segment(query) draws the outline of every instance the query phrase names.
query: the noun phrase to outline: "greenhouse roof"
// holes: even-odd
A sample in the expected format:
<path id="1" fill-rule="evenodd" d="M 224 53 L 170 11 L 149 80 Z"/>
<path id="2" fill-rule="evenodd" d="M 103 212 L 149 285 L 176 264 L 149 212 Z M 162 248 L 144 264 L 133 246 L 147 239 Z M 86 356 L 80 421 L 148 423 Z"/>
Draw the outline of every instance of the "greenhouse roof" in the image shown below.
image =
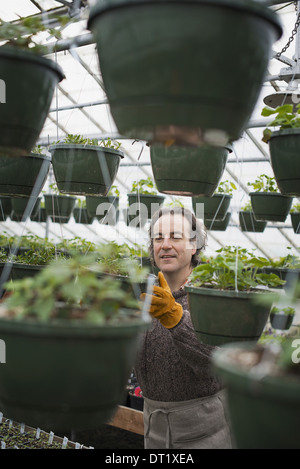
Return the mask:
<path id="1" fill-rule="evenodd" d="M 96 48 L 87 25 L 89 2 L 73 0 L 11 0 L 7 2 L 2 0 L 0 4 L 0 18 L 5 21 L 18 21 L 20 17 L 40 14 L 44 22 L 51 22 L 53 12 L 61 14 L 69 14 L 75 20 L 62 27 L 54 25 L 61 30 L 61 38 L 57 40 L 44 32 L 41 41 L 49 47 L 49 56 L 64 70 L 65 78 L 58 86 L 55 92 L 49 114 L 37 143 L 45 146 L 62 139 L 69 134 L 80 134 L 86 137 L 100 139 L 110 137 L 120 141 L 125 156 L 122 160 L 114 184 L 118 186 L 121 194 L 120 201 L 121 208 L 126 208 L 127 196 L 133 181 L 149 176 L 153 177 L 149 148 L 145 141 L 128 139 L 120 135 L 112 117 L 102 81 Z M 274 57 L 270 61 L 268 73 L 255 109 L 246 130 L 239 140 L 233 143 L 233 151 L 229 156 L 225 171 L 222 179 L 233 181 L 237 187 L 231 203 L 231 220 L 226 232 L 209 231 L 207 254 L 225 245 L 237 245 L 256 250 L 258 254 L 273 258 L 286 255 L 290 252 L 299 254 L 300 235 L 294 233 L 289 215 L 285 222 L 268 222 L 264 233 L 246 233 L 241 231 L 238 218 L 239 209 L 248 201 L 250 190 L 246 183 L 251 182 L 260 174 L 274 175 L 270 163 L 268 144 L 262 142 L 262 128 L 268 119 L 261 117 L 261 109 L 265 106 L 263 98 L 273 93 L 285 92 L 288 84 L 279 77 L 281 70 L 292 65 L 298 49 L 298 37 L 293 38 L 289 46 L 279 58 L 275 56 L 284 47 L 292 33 L 296 19 L 295 3 L 274 2 L 272 8 L 277 11 L 282 21 L 284 32 L 280 40 L 274 45 Z M 31 222 L 20 223 L 8 220 L 0 224 L 3 231 L 18 235 L 31 233 L 57 240 L 79 236 L 89 239 L 94 242 L 102 240 L 115 240 L 119 242 L 128 242 L 144 245 L 147 240 L 147 227 L 139 229 L 127 228 L 121 212 L 119 223 L 115 227 L 103 226 L 96 219 L 92 225 L 77 224 L 73 218 L 67 224 Z M 181 202 L 188 208 L 192 207 L 191 197 L 180 197 Z M 44 189 L 53 181 L 53 174 L 51 170 Z M 177 196 L 167 196 L 167 201 L 175 200 Z"/>

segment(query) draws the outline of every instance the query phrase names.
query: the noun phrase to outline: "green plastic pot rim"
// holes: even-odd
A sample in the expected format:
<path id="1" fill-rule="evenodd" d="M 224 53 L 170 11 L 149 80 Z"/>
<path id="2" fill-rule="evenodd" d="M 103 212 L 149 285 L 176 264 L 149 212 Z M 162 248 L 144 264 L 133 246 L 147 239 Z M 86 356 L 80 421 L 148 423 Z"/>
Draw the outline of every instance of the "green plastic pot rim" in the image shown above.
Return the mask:
<path id="1" fill-rule="evenodd" d="M 74 338 L 76 337 L 81 338 L 96 339 L 110 335 L 114 337 L 132 335 L 132 332 L 140 329 L 142 331 L 149 327 L 150 321 L 145 321 L 141 319 L 137 318 L 116 322 L 113 324 L 98 324 L 81 320 L 59 320 L 48 323 L 34 320 L 12 319 L 0 318 L 0 333 L 23 335 L 34 337 L 39 336 L 47 337 Z"/>
<path id="2" fill-rule="evenodd" d="M 227 150 L 231 154 L 233 150 L 233 146 L 229 143 L 225 145 L 221 146 L 212 145 L 205 143 L 197 147 L 190 147 L 185 145 L 179 146 L 173 146 L 166 147 L 164 144 L 160 143 L 156 143 L 150 144 L 149 141 L 146 145 L 150 147 L 150 152 L 152 148 L 153 149 L 158 149 L 162 148 L 168 150 L 169 152 L 173 148 L 177 150 L 179 148 L 183 150 L 186 150 L 197 149 L 200 151 L 203 149 Z"/>
<path id="3" fill-rule="evenodd" d="M 50 59 L 44 57 L 29 50 L 11 46 L 5 44 L 0 47 L 0 57 L 10 58 L 14 60 L 18 60 L 22 61 L 31 62 L 37 65 L 40 65 L 50 69 L 58 76 L 59 82 L 66 78 L 62 69 L 59 65 Z"/>
<path id="4" fill-rule="evenodd" d="M 249 350 L 250 352 L 258 345 L 250 340 L 243 343 L 240 342 L 223 345 L 218 349 L 214 350 L 212 354 L 212 363 L 214 368 L 219 371 L 224 380 L 224 383 L 227 388 L 238 388 L 242 389 L 249 394 L 254 394 L 257 398 L 260 392 L 264 394 L 269 391 L 271 392 L 269 398 L 276 398 L 285 401 L 294 397 L 299 403 L 300 397 L 299 391 L 300 385 L 300 380 L 297 378 L 281 374 L 277 376 L 273 375 L 267 375 L 262 378 L 259 373 L 256 375 L 248 370 L 237 364 L 234 360 L 229 357 L 230 353 L 234 351 L 241 351 Z"/>
<path id="5" fill-rule="evenodd" d="M 92 30 L 92 23 L 96 17 L 108 11 L 129 6 L 149 5 L 182 4 L 188 5 L 193 4 L 195 5 L 200 4 L 212 7 L 226 7 L 243 11 L 246 13 L 264 17 L 266 20 L 270 21 L 277 30 L 277 40 L 282 36 L 283 30 L 281 22 L 275 12 L 274 12 L 268 7 L 266 3 L 249 0 L 176 0 L 129 0 L 125 1 L 119 0 L 115 0 L 112 4 L 111 0 L 105 0 L 95 4 L 95 5 L 91 7 L 87 25 L 88 29 Z"/>
<path id="6" fill-rule="evenodd" d="M 277 131 L 273 131 L 271 136 L 271 140 L 273 138 L 290 135 L 300 135 L 300 128 L 290 128 L 286 129 L 282 129 Z"/>
<path id="7" fill-rule="evenodd" d="M 127 196 L 143 197 L 147 198 L 151 198 L 153 197 L 161 199 L 165 199 L 165 196 L 160 195 L 156 194 L 151 194 L 135 193 L 128 193 Z"/>
<path id="8" fill-rule="evenodd" d="M 72 195 L 56 194 L 44 194 L 44 198 L 51 198 L 68 199 L 76 199 L 76 197 Z"/>
<path id="9" fill-rule="evenodd" d="M 93 150 L 98 152 L 98 151 L 106 153 L 111 153 L 121 157 L 122 158 L 124 158 L 124 154 L 121 150 L 105 147 L 95 145 L 73 144 L 57 144 L 49 147 L 49 150 L 51 153 L 61 149 L 74 150 Z"/>
<path id="10" fill-rule="evenodd" d="M 276 294 L 272 291 L 264 289 L 258 289 L 254 291 L 246 291 L 224 290 L 216 289 L 212 288 L 200 287 L 188 286 L 184 286 L 186 293 L 191 293 L 199 295 L 214 296 L 219 297 L 230 298 L 251 299 L 262 293 L 265 294 L 275 295 Z"/>
<path id="11" fill-rule="evenodd" d="M 292 196 L 287 196 L 282 194 L 278 192 L 250 192 L 249 194 L 250 198 L 252 196 L 259 196 L 257 197 L 264 196 L 275 196 L 284 198 L 288 199 L 292 199 L 294 197 Z"/>

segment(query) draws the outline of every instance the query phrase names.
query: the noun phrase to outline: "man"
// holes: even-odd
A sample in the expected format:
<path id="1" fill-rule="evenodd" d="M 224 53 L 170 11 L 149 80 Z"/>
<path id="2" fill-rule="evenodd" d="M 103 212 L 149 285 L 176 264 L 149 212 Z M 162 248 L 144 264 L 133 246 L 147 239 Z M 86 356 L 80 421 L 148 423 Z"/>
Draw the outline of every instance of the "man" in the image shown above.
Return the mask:
<path id="1" fill-rule="evenodd" d="M 163 208 L 154 214 L 149 228 L 150 244 L 150 253 L 153 263 L 159 270 L 158 278 L 159 286 L 154 286 L 150 309 L 153 320 L 150 328 L 145 334 L 136 360 L 135 371 L 144 396 L 144 440 L 146 449 L 174 448 L 178 449 L 215 448 L 231 448 L 230 434 L 224 411 L 224 398 L 221 386 L 212 373 L 210 364 L 211 346 L 199 343 L 194 331 L 189 312 L 187 296 L 184 287 L 193 268 L 199 263 L 198 254 L 205 248 L 206 232 L 190 211 L 181 207 L 176 209 Z"/>

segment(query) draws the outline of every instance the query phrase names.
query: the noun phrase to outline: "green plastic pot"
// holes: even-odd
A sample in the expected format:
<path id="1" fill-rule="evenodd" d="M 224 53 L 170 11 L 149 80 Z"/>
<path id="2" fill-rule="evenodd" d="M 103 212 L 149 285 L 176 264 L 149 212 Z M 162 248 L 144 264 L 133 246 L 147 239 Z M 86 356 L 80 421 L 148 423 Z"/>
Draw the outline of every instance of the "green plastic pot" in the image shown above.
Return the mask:
<path id="1" fill-rule="evenodd" d="M 270 320 L 271 324 L 274 329 L 287 330 L 291 327 L 292 323 L 293 323 L 294 315 L 290 315 L 275 313 L 271 313 L 270 316 Z"/>
<path id="2" fill-rule="evenodd" d="M 11 198 L 6 196 L 0 196 L 0 221 L 5 221 L 8 215 L 9 216 L 10 216 L 12 208 L 11 205 Z"/>
<path id="3" fill-rule="evenodd" d="M 52 164 L 57 186 L 60 192 L 65 193 L 83 195 L 107 195 L 116 177 L 120 162 L 124 155 L 120 150 L 98 146 L 88 145 L 57 144 L 48 148 L 52 155 Z"/>
<path id="4" fill-rule="evenodd" d="M 240 211 L 239 214 L 239 221 L 241 229 L 241 231 L 246 232 L 253 232 L 257 233 L 264 232 L 265 229 L 267 225 L 267 221 L 259 221 L 255 220 L 254 216 L 252 211 Z"/>
<path id="5" fill-rule="evenodd" d="M 230 149 L 228 148 L 205 145 L 198 147 L 187 147 L 156 145 L 150 145 L 150 155 L 153 174 L 157 188 L 162 193 L 187 196 L 212 196 L 216 189 L 220 181 L 224 171 Z"/>
<path id="6" fill-rule="evenodd" d="M 135 214 L 131 214 L 129 213 L 129 209 L 123 209 L 123 214 L 126 225 L 132 228 L 143 228 L 146 224 L 148 220 L 148 216 L 143 213 L 141 213 L 138 209 Z"/>
<path id="7" fill-rule="evenodd" d="M 40 222 L 45 222 L 47 221 L 47 217 L 45 207 L 39 207 L 37 214 L 33 216 L 31 215 L 30 217 L 31 221 Z"/>
<path id="8" fill-rule="evenodd" d="M 247 341 L 257 341 L 262 333 L 270 313 L 270 306 L 261 305 L 256 303 L 255 301 L 261 293 L 255 292 L 251 292 L 223 290 L 219 290 L 207 288 L 198 288 L 186 285 L 185 290 L 187 291 L 191 317 L 194 326 L 195 332 L 200 342 L 212 345 L 219 345 L 232 342 Z"/>
<path id="9" fill-rule="evenodd" d="M 159 195 L 143 194 L 131 193 L 127 193 L 129 207 L 128 210 L 128 217 L 131 219 L 135 217 L 139 214 L 143 220 L 151 219 L 152 215 L 159 209 L 165 200 L 165 196 Z"/>
<path id="10" fill-rule="evenodd" d="M 93 216 L 89 216 L 87 209 L 88 208 L 79 207 L 75 207 L 73 210 L 73 215 L 76 222 L 76 223 L 87 224 L 92 224 L 94 220 L 94 218 Z"/>
<path id="11" fill-rule="evenodd" d="M 273 132 L 269 142 L 270 160 L 278 188 L 283 195 L 300 197 L 300 161 L 299 157 L 300 149 L 300 129 L 284 129 L 279 131 Z"/>
<path id="12" fill-rule="evenodd" d="M 278 18 L 273 11 L 261 2 L 234 0 L 159 1 L 141 0 L 105 0 L 91 7 L 88 24 L 97 45 L 101 72 L 112 115 L 120 133 L 131 138 L 138 138 L 153 142 L 172 140 L 199 143 L 203 142 L 225 144 L 231 140 L 239 138 L 251 115 L 258 98 L 268 64 L 273 43 L 281 36 L 282 31 Z"/>
<path id="13" fill-rule="evenodd" d="M 35 198 L 37 197 L 11 197 L 11 203 L 12 209 L 10 217 L 14 221 L 24 221 L 32 215 L 35 216 L 37 215 L 40 205 L 41 197 Z"/>
<path id="14" fill-rule="evenodd" d="M 214 220 L 204 219 L 204 223 L 206 227 L 209 231 L 226 231 L 227 227 L 228 227 L 231 216 L 231 214 L 229 211 L 225 216 L 224 220 Z"/>
<path id="15" fill-rule="evenodd" d="M 110 225 L 114 225 L 117 223 L 119 216 L 119 209 L 118 211 L 119 203 L 119 197 L 111 196 L 100 197 L 92 196 L 86 196 L 86 200 L 87 210 L 89 215 L 95 217 L 99 221 L 103 221 Z"/>
<path id="16" fill-rule="evenodd" d="M 272 192 L 250 192 L 251 203 L 254 217 L 257 221 L 273 221 L 284 222 L 288 215 L 292 204 L 293 198 L 278 193 Z"/>
<path id="17" fill-rule="evenodd" d="M 300 213 L 296 212 L 292 212 L 291 214 L 290 212 L 291 220 L 294 232 L 297 234 L 299 234 L 300 232 Z"/>
<path id="18" fill-rule="evenodd" d="M 230 203 L 232 196 L 228 194 L 221 194 L 217 193 L 210 197 L 192 197 L 192 204 L 194 212 L 197 218 L 203 218 L 207 220 L 223 221 L 228 211 Z"/>
<path id="19" fill-rule="evenodd" d="M 239 358 L 243 352 L 247 352 L 248 364 L 254 349 L 253 344 L 235 344 L 224 346 L 213 353 L 213 369 L 224 384 L 226 389 L 229 417 L 236 448 L 241 449 L 300 449 L 299 431 L 300 411 L 300 381 L 298 377 L 281 373 L 277 376 L 271 376 L 266 372 L 263 377 L 260 372 L 249 371 L 249 366 L 244 366 Z M 257 356 L 253 354 L 253 360 Z"/>
<path id="20" fill-rule="evenodd" d="M 82 430 L 97 429 L 109 420 L 119 403 L 134 362 L 139 333 L 149 325 L 141 320 L 134 320 L 126 324 L 104 325 L 87 324 L 82 322 L 76 324 L 65 321 L 55 323 L 51 325 L 23 320 L 13 321 L 0 318 L 0 336 L 6 345 L 6 365 L 0 367 L 0 407 L 3 414 L 14 420 L 47 430 Z"/>
<path id="21" fill-rule="evenodd" d="M 1 130 L 0 141 L 0 156 L 21 156 L 30 152 L 37 140 L 46 120 L 56 85 L 65 77 L 60 67 L 54 62 L 48 59 L 39 56 L 29 51 L 16 48 L 18 47 L 3 46 L 0 49 L 0 59 L 1 79 L 6 83 L 6 102 L 0 106 L 0 126 Z"/>
<path id="22" fill-rule="evenodd" d="M 70 219 L 76 202 L 76 198 L 65 195 L 49 194 L 44 195 L 46 215 L 50 217 L 53 222 L 63 223 L 67 223 Z"/>
<path id="23" fill-rule="evenodd" d="M 13 156 L 9 157 L 5 156 L 1 156 L 0 161 L 0 194 L 8 196 L 23 197 L 23 196 L 28 197 L 33 195 L 33 188 L 37 196 L 40 193 L 46 181 L 50 168 L 51 160 L 48 156 L 36 154 L 29 154 L 31 155 L 19 156 Z"/>
<path id="24" fill-rule="evenodd" d="M 14 262 L 12 266 L 11 276 L 12 280 L 19 280 L 24 278 L 25 277 L 29 277 L 34 276 L 39 273 L 44 266 L 38 265 L 25 264 Z"/>

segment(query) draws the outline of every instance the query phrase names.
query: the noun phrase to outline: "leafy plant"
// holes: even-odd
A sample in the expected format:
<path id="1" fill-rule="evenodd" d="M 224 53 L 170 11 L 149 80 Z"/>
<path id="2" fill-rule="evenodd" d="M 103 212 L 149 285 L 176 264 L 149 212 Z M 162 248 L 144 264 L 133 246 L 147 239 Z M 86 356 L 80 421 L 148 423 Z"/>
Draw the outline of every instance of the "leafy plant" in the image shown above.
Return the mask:
<path id="1" fill-rule="evenodd" d="M 251 211 L 252 213 L 252 208 L 251 201 L 248 201 L 242 208 L 241 206 L 241 210 L 244 211 Z"/>
<path id="2" fill-rule="evenodd" d="M 293 104 L 285 104 L 274 109 L 267 106 L 263 108 L 261 115 L 265 117 L 270 117 L 268 116 L 277 114 L 275 118 L 266 129 L 264 129 L 262 141 L 267 143 L 270 139 L 272 135 L 272 132 L 269 126 L 274 127 L 279 127 L 280 130 L 290 128 L 300 128 L 300 107 L 299 103 L 296 107 L 296 111 L 295 112 Z"/>
<path id="3" fill-rule="evenodd" d="M 97 138 L 92 139 L 83 137 L 82 135 L 76 134 L 69 134 L 62 140 L 58 140 L 60 141 L 55 142 L 56 144 L 61 143 L 67 144 L 100 146 L 108 148 L 118 149 L 121 145 L 121 143 L 116 141 L 111 140 L 110 138 L 98 140 Z"/>
<path id="4" fill-rule="evenodd" d="M 150 177 L 149 177 L 145 179 L 141 179 L 137 181 L 134 181 L 132 185 L 131 192 L 136 193 L 142 194 L 157 195 L 158 192 L 155 184 L 152 178 Z"/>
<path id="5" fill-rule="evenodd" d="M 272 259 L 269 264 L 273 267 L 285 268 L 290 269 L 300 269 L 300 258 L 294 255 L 290 254 L 286 256 L 280 257 L 280 258 L 276 260 Z"/>
<path id="6" fill-rule="evenodd" d="M 120 196 L 120 192 L 117 186 L 113 185 L 112 185 L 107 195 L 109 196 L 118 197 Z"/>
<path id="7" fill-rule="evenodd" d="M 270 313 L 273 314 L 277 314 L 281 312 L 288 316 L 294 316 L 295 314 L 295 308 L 291 307 L 287 307 L 281 308 L 274 306 L 273 306 Z"/>
<path id="8" fill-rule="evenodd" d="M 117 282 L 109 276 L 99 279 L 99 274 L 103 270 L 97 261 L 95 253 L 75 256 L 68 259 L 57 259 L 53 261 L 33 278 L 29 277 L 5 284 L 6 289 L 13 292 L 3 304 L 2 314 L 6 317 L 20 319 L 24 318 L 33 319 L 43 322 L 50 322 L 60 320 L 86 321 L 98 324 L 128 319 L 132 316 L 136 317 L 136 313 L 133 314 L 132 309 L 139 310 L 140 304 L 130 291 L 122 290 Z"/>
<path id="9" fill-rule="evenodd" d="M 276 287 L 285 283 L 277 275 L 273 274 L 258 273 L 258 270 L 269 264 L 268 260 L 262 257 L 258 257 L 244 248 L 227 246 L 216 251 L 218 252 L 217 256 L 209 258 L 207 263 L 198 265 L 193 271 L 190 277 L 190 281 L 193 286 L 200 287 L 214 288 L 224 290 L 233 290 L 236 288 L 241 291 L 250 291 L 262 286 L 265 287 Z"/>
<path id="10" fill-rule="evenodd" d="M 300 202 L 294 202 L 292 207 L 290 211 L 290 212 L 295 213 L 299 213 L 300 211 Z"/>
<path id="11" fill-rule="evenodd" d="M 233 191 L 237 189 L 235 184 L 232 182 L 227 180 L 225 181 L 221 181 L 219 184 L 217 189 L 215 193 L 227 194 L 232 195 Z"/>
<path id="12" fill-rule="evenodd" d="M 80 208 L 86 208 L 86 200 L 84 199 L 77 198 L 77 207 Z"/>
<path id="13" fill-rule="evenodd" d="M 0 41 L 5 41 L 5 45 L 26 49 L 41 55 L 48 51 L 47 47 L 37 42 L 38 33 L 47 31 L 57 39 L 61 38 L 60 31 L 54 28 L 50 28 L 44 25 L 42 19 L 38 17 L 25 17 L 27 18 L 22 18 L 16 23 L 7 22 L 0 19 Z M 62 26 L 73 20 L 68 16 L 60 16 L 55 17 L 59 21 Z"/>
<path id="14" fill-rule="evenodd" d="M 167 207 L 175 208 L 176 207 L 183 207 L 184 209 L 184 205 L 183 203 L 180 199 L 176 198 L 175 199 L 168 203 L 164 204 Z"/>
<path id="15" fill-rule="evenodd" d="M 44 147 L 43 147 L 40 145 L 36 145 L 36 146 L 32 148 L 31 153 L 33 154 L 37 154 L 41 155 L 44 154 Z"/>
<path id="16" fill-rule="evenodd" d="M 276 182 L 275 178 L 274 177 L 270 177 L 264 174 L 263 174 L 259 176 L 258 176 L 253 183 L 248 182 L 247 185 L 253 187 L 254 192 L 279 192 Z"/>

